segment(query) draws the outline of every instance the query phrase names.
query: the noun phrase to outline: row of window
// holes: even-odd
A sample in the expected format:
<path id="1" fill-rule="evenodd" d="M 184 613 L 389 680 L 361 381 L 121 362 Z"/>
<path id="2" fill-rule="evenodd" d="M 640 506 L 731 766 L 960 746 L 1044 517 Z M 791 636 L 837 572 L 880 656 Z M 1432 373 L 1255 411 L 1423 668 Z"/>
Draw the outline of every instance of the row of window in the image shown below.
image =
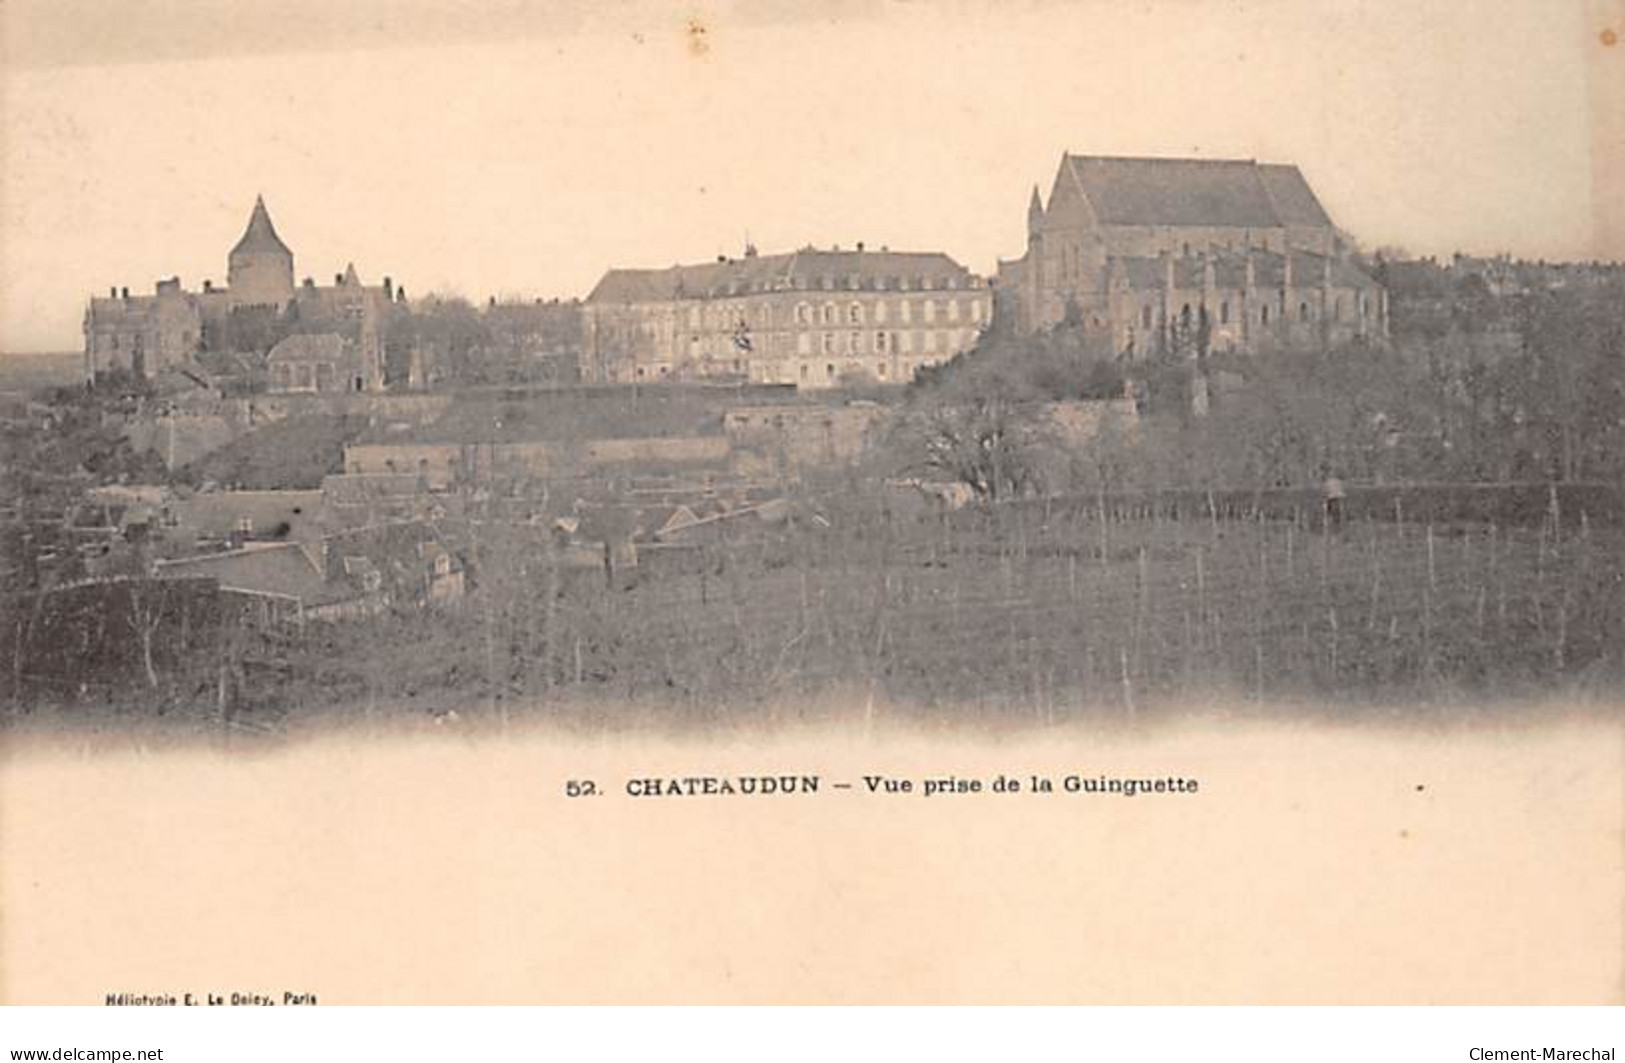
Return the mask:
<path id="1" fill-rule="evenodd" d="M 1190 303 L 1184 303 L 1181 308 L 1179 318 L 1181 324 L 1188 327 L 1206 311 L 1199 307 L 1194 313 Z M 1142 307 L 1141 324 L 1143 328 L 1150 329 L 1155 321 L 1155 308 L 1151 303 Z M 1298 320 L 1304 323 L 1313 319 L 1314 311 L 1309 301 L 1300 301 L 1298 308 Z M 1230 301 L 1226 300 L 1219 304 L 1219 321 L 1221 325 L 1230 323 L 1232 318 Z M 1340 322 L 1343 317 L 1343 300 L 1340 295 L 1333 301 L 1331 320 Z M 1366 318 L 1370 317 L 1370 302 L 1368 296 L 1362 294 L 1358 300 L 1359 317 Z M 1270 305 L 1264 302 L 1259 309 L 1259 319 L 1262 324 L 1268 324 L 1271 319 Z M 1286 309 L 1283 297 L 1281 311 L 1283 317 Z"/>
<path id="2" fill-rule="evenodd" d="M 966 348 L 975 341 L 977 331 L 969 328 L 952 329 L 888 331 L 880 330 L 869 332 L 863 330 L 804 332 L 795 335 L 795 353 L 804 355 L 820 352 L 876 353 L 951 352 Z M 687 353 L 690 358 L 745 353 L 782 356 L 790 351 L 789 336 L 775 336 L 766 341 L 737 337 L 722 337 L 691 334 L 687 340 Z"/>
<path id="3" fill-rule="evenodd" d="M 897 371 L 894 378 L 892 363 L 882 360 L 867 362 L 849 359 L 840 362 L 777 364 L 751 366 L 755 378 L 768 383 L 831 383 L 848 374 L 869 374 L 881 381 L 912 379 L 916 366 L 912 361 L 896 367 Z M 672 367 L 666 365 L 640 366 L 632 367 L 630 379 L 640 381 L 666 381 L 673 377 Z M 737 360 L 711 369 L 743 374 L 748 369 L 744 362 Z M 623 380 L 623 372 L 618 370 L 610 373 L 611 380 Z"/>
<path id="4" fill-rule="evenodd" d="M 910 276 L 875 276 L 866 278 L 859 274 L 851 274 L 843 277 L 823 275 L 815 279 L 799 276 L 786 280 L 781 279 L 767 282 L 733 282 L 726 286 L 712 289 L 705 293 L 710 296 L 727 295 L 731 296 L 789 290 L 886 290 L 907 291 L 954 290 L 975 287 L 973 278 L 954 275 L 935 277 L 922 275 Z"/>
<path id="5" fill-rule="evenodd" d="M 794 321 L 797 325 L 886 323 L 892 318 L 893 304 L 881 299 L 867 305 L 854 301 L 842 306 L 830 301 L 819 305 L 803 302 L 794 307 Z M 917 301 L 901 300 L 894 305 L 899 323 L 912 324 L 917 314 L 924 323 L 933 323 L 940 317 L 951 322 L 965 320 L 980 324 L 987 317 L 987 301 L 980 299 L 926 299 Z M 708 318 L 713 326 L 727 329 L 772 326 L 772 307 L 762 304 L 750 309 L 742 306 L 713 307 L 708 314 L 701 306 L 690 307 L 687 323 L 692 330 L 704 327 Z"/>
<path id="6" fill-rule="evenodd" d="M 966 348 L 975 336 L 968 330 L 918 330 L 895 332 L 880 330 L 870 334 L 855 330 L 848 332 L 821 332 L 816 349 L 825 354 L 841 352 L 859 354 L 868 352 L 909 354 L 916 352 L 929 353 L 950 353 Z M 801 355 L 812 354 L 814 347 L 812 334 L 804 333 L 797 336 L 797 353 Z"/>
<path id="7" fill-rule="evenodd" d="M 107 340 L 102 349 L 121 350 L 127 343 L 129 348 L 138 352 L 147 347 L 146 338 L 149 334 L 141 332 L 122 333 L 99 334 L 99 338 Z M 188 330 L 180 333 L 180 349 L 189 351 L 196 338 L 195 334 Z M 151 345 L 160 350 L 164 350 L 166 346 L 163 341 L 166 337 L 173 334 L 158 330 L 150 333 L 155 342 Z"/>

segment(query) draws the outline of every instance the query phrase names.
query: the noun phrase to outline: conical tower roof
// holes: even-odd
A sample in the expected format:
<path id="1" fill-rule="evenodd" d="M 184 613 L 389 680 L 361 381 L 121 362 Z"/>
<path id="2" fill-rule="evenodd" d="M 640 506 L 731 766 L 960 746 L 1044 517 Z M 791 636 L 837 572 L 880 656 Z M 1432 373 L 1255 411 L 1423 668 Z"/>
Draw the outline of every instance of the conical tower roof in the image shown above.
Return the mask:
<path id="1" fill-rule="evenodd" d="M 292 252 L 281 240 L 275 229 L 261 195 L 257 198 L 244 234 L 232 250 L 231 255 L 273 252 L 292 257 Z"/>

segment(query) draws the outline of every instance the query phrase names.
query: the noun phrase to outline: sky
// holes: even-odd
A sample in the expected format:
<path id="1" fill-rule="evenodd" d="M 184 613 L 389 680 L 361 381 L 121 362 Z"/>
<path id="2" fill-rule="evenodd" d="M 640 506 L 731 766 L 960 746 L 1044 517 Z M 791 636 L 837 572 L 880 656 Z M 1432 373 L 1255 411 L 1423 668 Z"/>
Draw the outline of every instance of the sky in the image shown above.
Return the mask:
<path id="1" fill-rule="evenodd" d="M 7 0 L 0 8 L 0 351 L 77 349 L 85 299 L 116 285 L 147 293 L 160 276 L 224 283 L 225 257 L 262 193 L 301 275 L 328 282 L 351 261 L 370 284 L 388 275 L 414 295 L 455 291 L 473 298 L 583 296 L 610 266 L 662 266 L 740 252 L 748 238 L 766 253 L 814 244 L 945 251 L 981 274 L 1023 253 L 1026 200 L 1035 182 L 1048 193 L 1061 153 L 1249 158 L 1298 163 L 1337 223 L 1367 247 L 1398 246 L 1419 254 L 1506 252 L 1544 258 L 1625 257 L 1624 47 L 1603 44 L 1610 26 L 1625 37 L 1625 0 L 1318 0 L 972 3 L 947 0 L 656 4 L 329 0 Z"/>

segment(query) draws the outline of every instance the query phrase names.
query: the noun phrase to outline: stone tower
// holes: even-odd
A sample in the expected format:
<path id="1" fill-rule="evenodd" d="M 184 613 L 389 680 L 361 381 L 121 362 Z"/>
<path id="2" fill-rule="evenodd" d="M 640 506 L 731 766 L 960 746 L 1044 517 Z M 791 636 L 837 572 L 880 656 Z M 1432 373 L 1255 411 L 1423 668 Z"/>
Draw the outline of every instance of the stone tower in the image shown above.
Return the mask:
<path id="1" fill-rule="evenodd" d="M 231 251 L 228 260 L 228 284 L 231 301 L 234 306 L 270 306 L 280 310 L 292 299 L 294 291 L 293 254 L 277 235 L 262 197 L 257 197 L 248 225 L 242 237 Z"/>

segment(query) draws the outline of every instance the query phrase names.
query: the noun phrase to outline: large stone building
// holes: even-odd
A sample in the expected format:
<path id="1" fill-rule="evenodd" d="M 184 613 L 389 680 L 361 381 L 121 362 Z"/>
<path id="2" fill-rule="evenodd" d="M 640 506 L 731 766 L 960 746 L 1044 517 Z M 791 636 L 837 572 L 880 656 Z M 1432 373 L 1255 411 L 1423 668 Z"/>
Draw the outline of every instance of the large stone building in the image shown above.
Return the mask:
<path id="1" fill-rule="evenodd" d="M 342 347 L 342 356 L 322 378 L 321 390 L 376 390 L 384 386 L 382 332 L 385 314 L 398 295 L 388 277 L 380 287 L 362 284 L 352 264 L 327 287 L 306 278 L 296 286 L 293 254 L 277 233 L 262 198 L 257 198 L 245 231 L 228 255 L 227 286 L 219 287 L 205 279 L 201 291 L 188 291 L 177 277 L 158 281 L 154 295 L 131 295 L 128 288 L 113 288 L 107 297 L 92 297 L 84 319 L 86 377 L 91 378 L 115 369 L 150 378 L 168 368 L 183 365 L 204 351 L 251 352 L 263 355 L 291 336 L 335 336 L 316 345 L 330 351 Z M 272 378 L 272 387 L 287 390 L 316 390 L 314 369 L 307 388 L 292 375 Z"/>
<path id="2" fill-rule="evenodd" d="M 920 367 L 940 363 L 971 347 L 992 316 L 990 285 L 944 254 L 865 250 L 861 244 L 853 251 L 815 249 L 762 257 L 749 247 L 742 258 L 663 269 L 618 269 L 607 272 L 583 305 L 582 380 L 625 383 L 717 379 L 826 388 L 863 379 L 884 383 L 909 381 Z"/>
<path id="3" fill-rule="evenodd" d="M 1035 185 L 1028 209 L 1028 241 L 1025 256 L 999 266 L 1000 311 L 1018 332 L 1030 333 L 1071 320 L 1096 337 L 1103 352 L 1137 356 L 1183 348 L 1195 352 L 1336 343 L 1387 336 L 1387 305 L 1383 288 L 1350 261 L 1337 229 L 1297 167 L 1238 160 L 1091 157 L 1065 154 L 1046 203 Z"/>

